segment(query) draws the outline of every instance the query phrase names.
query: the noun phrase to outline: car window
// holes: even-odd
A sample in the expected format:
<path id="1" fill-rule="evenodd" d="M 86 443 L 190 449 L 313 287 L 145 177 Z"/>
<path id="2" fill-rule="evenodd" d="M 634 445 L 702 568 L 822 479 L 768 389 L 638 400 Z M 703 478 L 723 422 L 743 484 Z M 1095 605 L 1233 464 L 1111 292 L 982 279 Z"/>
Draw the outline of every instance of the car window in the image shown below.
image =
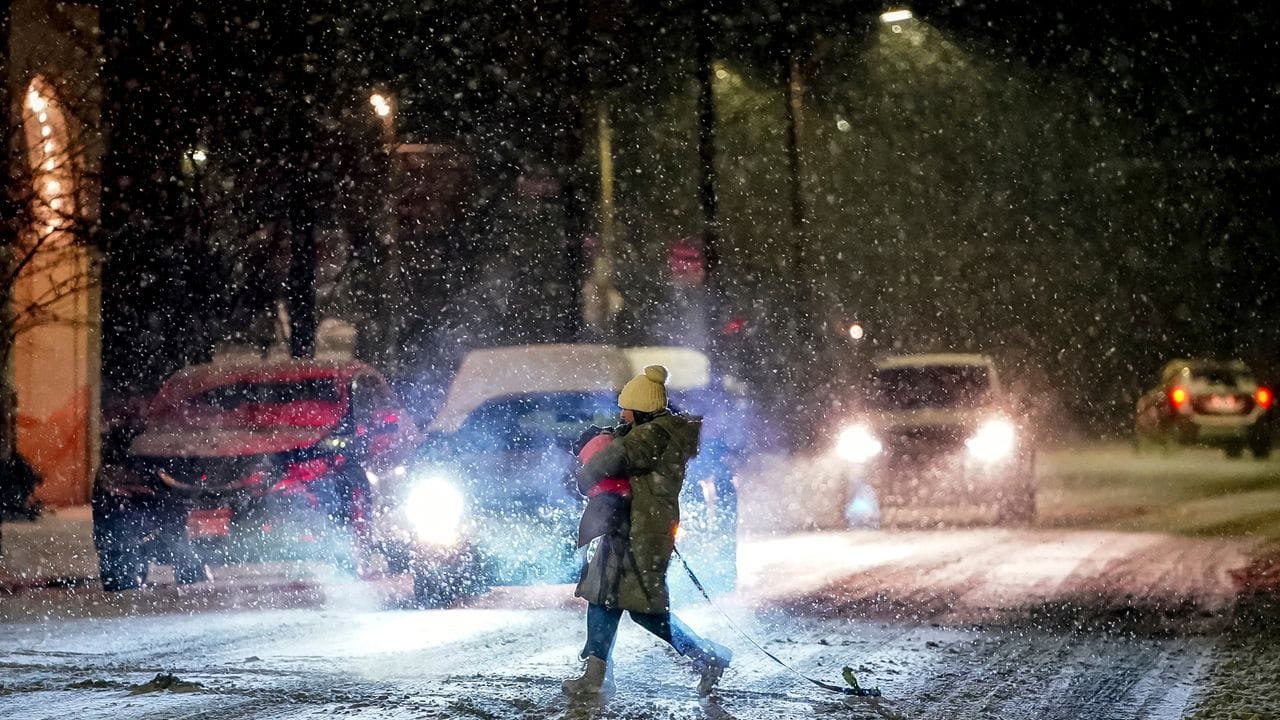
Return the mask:
<path id="1" fill-rule="evenodd" d="M 611 393 L 552 393 L 500 398 L 484 404 L 470 415 L 459 431 L 460 436 L 469 443 L 491 449 L 529 449 L 570 444 L 590 425 L 613 425 L 619 421 L 615 395 Z"/>
<path id="2" fill-rule="evenodd" d="M 867 387 L 868 402 L 871 407 L 886 410 L 903 410 L 979 406 L 988 400 L 990 392 L 990 380 L 987 368 L 979 366 L 929 366 L 879 369 L 873 372 Z"/>
<path id="3" fill-rule="evenodd" d="M 1223 366 L 1202 366 L 1192 369 L 1192 379 L 1201 383 L 1234 387 L 1251 384 L 1255 381 L 1249 373 L 1241 371 L 1239 368 Z"/>
<path id="4" fill-rule="evenodd" d="M 156 409 L 151 419 L 153 426 L 179 428 L 183 427 L 222 428 L 322 427 L 336 422 L 342 414 L 343 406 L 340 384 L 333 377 L 284 380 L 242 380 L 207 388 Z"/>

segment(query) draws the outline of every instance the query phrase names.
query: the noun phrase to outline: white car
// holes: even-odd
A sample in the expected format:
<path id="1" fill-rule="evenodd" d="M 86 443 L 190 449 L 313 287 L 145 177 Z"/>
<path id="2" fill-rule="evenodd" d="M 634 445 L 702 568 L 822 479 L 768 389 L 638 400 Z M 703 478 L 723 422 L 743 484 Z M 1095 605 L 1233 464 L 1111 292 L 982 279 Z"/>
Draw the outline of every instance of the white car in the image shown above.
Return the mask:
<path id="1" fill-rule="evenodd" d="M 708 358 L 698 350 L 676 347 L 621 348 L 607 345 L 547 344 L 473 350 L 465 357 L 414 461 L 379 494 L 385 504 L 376 515 L 379 538 L 387 555 L 415 576 L 415 593 L 421 603 L 437 603 L 491 584 L 562 582 L 574 579 L 579 568 L 573 542 L 584 501 L 576 491 L 574 445 L 589 426 L 612 426 L 620 423 L 616 397 L 622 386 L 649 364 L 663 364 L 671 371 L 667 389 L 675 406 L 715 387 Z M 715 535 L 715 546 L 736 574 L 736 499 L 731 478 L 714 465 L 715 455 L 704 441 L 702 455 L 690 466 L 683 531 L 685 546 L 692 550 L 702 535 Z"/>
<path id="2" fill-rule="evenodd" d="M 994 506 L 1002 520 L 1030 521 L 1035 515 L 1034 452 L 1027 429 L 1016 412 L 1017 403 L 1007 396 L 991 357 L 965 354 L 930 354 L 893 357 L 876 362 L 861 395 L 861 408 L 840 433 L 835 450 L 849 463 L 853 488 L 871 488 L 879 507 L 937 506 L 963 502 Z"/>
<path id="3" fill-rule="evenodd" d="M 1258 459 L 1269 457 L 1272 449 L 1272 394 L 1270 389 L 1259 384 L 1250 370 L 1242 361 L 1199 360 L 1173 360 L 1163 367 L 1155 387 L 1143 395 L 1137 403 L 1135 423 L 1135 440 L 1140 450 L 1145 443 L 1196 445 L 1220 448 L 1230 457 L 1241 457 L 1247 448 Z"/>

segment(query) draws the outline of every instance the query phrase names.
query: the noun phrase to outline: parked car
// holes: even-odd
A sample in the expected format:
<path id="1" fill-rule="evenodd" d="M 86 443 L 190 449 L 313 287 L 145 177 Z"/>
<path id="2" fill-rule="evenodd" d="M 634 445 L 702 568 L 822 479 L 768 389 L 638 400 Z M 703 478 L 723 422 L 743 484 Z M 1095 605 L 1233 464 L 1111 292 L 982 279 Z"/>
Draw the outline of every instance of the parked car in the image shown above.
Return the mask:
<path id="1" fill-rule="evenodd" d="M 1005 393 L 993 359 L 983 355 L 933 354 L 892 357 L 876 362 L 861 393 L 857 417 L 850 418 L 838 438 L 836 451 L 849 462 L 850 494 L 846 507 L 851 520 L 870 502 L 880 507 L 950 506 L 960 502 L 994 507 L 1000 520 L 1029 522 L 1035 515 L 1034 447 L 1029 430 L 1020 419 L 1019 403 Z"/>
<path id="2" fill-rule="evenodd" d="M 415 594 L 421 603 L 438 603 L 489 585 L 569 581 L 576 578 L 581 562 L 573 543 L 583 503 L 576 489 L 573 445 L 589 426 L 614 426 L 620 421 L 616 397 L 623 384 L 648 364 L 661 363 L 671 370 L 668 388 L 672 403 L 692 402 L 694 409 L 713 385 L 709 363 L 701 352 L 683 348 L 619 348 L 614 346 L 547 344 L 474 350 L 465 357 L 416 459 L 403 476 L 390 479 L 386 490 L 378 495 L 385 504 L 375 514 L 378 543 L 391 559 L 413 570 Z M 714 433 L 705 431 L 703 450 L 686 477 L 680 544 L 700 559 L 708 581 L 719 588 L 736 580 L 737 503 L 733 476 Z"/>
<path id="3" fill-rule="evenodd" d="M 104 439 L 104 459 L 93 488 L 94 535 L 103 586 L 110 591 L 132 588 L 145 581 L 150 563 L 173 564 L 176 582 L 187 583 L 205 579 L 207 561 L 229 562 L 267 557 L 325 557 L 351 570 L 370 549 L 367 530 L 372 499 L 369 479 L 404 465 L 420 435 L 377 371 L 361 362 L 288 361 L 216 362 L 183 369 L 165 381 L 139 421 L 119 424 Z"/>
<path id="4" fill-rule="evenodd" d="M 1241 457 L 1247 448 L 1257 458 L 1270 457 L 1273 440 L 1273 395 L 1270 389 L 1259 384 L 1248 366 L 1239 360 L 1225 361 L 1199 359 L 1170 361 L 1161 369 L 1156 386 L 1138 399 L 1135 422 L 1135 441 L 1139 449 L 1149 444 L 1190 446 L 1196 445 L 1220 448 L 1231 458 Z"/>

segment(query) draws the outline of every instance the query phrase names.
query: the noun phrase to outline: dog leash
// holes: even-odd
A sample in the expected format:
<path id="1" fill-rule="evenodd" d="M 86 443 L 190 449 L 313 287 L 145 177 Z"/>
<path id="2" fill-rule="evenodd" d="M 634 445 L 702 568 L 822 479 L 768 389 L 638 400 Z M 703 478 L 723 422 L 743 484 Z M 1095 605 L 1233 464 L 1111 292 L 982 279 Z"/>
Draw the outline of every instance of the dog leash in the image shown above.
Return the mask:
<path id="1" fill-rule="evenodd" d="M 680 561 L 692 583 L 706 601 L 723 617 L 730 627 L 771 660 L 801 678 L 825 690 L 845 695 L 864 697 L 878 697 L 882 695 L 878 687 L 864 688 L 858 685 L 851 668 L 845 667 L 843 671 L 844 677 L 849 686 L 844 687 L 820 681 L 801 672 L 779 658 L 765 648 L 736 624 L 730 617 L 711 597 L 677 547 L 673 552 Z"/>

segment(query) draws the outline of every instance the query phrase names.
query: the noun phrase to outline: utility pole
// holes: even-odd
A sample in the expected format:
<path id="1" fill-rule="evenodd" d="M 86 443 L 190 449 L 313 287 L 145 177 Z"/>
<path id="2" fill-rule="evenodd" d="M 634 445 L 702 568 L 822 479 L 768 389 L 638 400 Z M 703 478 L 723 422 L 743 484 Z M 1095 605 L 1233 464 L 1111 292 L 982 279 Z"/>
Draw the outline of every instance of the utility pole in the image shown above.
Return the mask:
<path id="1" fill-rule="evenodd" d="M 286 196 L 286 216 L 289 261 L 286 282 L 285 300 L 290 324 L 290 355 L 302 358 L 314 356 L 317 330 L 315 286 L 316 281 L 317 245 L 316 231 L 321 167 L 321 161 L 314 147 L 316 140 L 311 130 L 315 125 L 311 113 L 317 112 L 314 100 L 320 92 L 318 77 L 321 61 L 313 47 L 315 33 L 321 32 L 314 18 L 328 16 L 317 12 L 320 8 L 307 7 L 315 3 L 303 3 L 303 7 L 284 12 L 289 35 L 284 44 L 287 86 L 284 90 L 288 114 L 282 166 L 288 169 Z"/>
<path id="2" fill-rule="evenodd" d="M 566 61 L 562 77 L 567 92 L 559 113 L 565 130 L 557 146 L 556 158 L 564 218 L 565 249 L 564 278 L 566 294 L 562 327 L 563 340 L 569 342 L 579 340 L 584 332 L 583 284 L 586 277 L 586 257 L 584 244 L 587 225 L 587 204 L 583 190 L 582 173 L 579 168 L 584 142 L 586 115 L 583 110 L 584 89 L 588 80 L 586 68 L 589 59 L 585 50 L 588 29 L 586 4 L 584 0 L 568 0 L 565 11 L 569 20 L 565 42 L 567 46 Z"/>
<path id="3" fill-rule="evenodd" d="M 720 298 L 719 267 L 720 262 L 717 181 L 715 145 L 715 116 L 713 86 L 714 68 L 712 28 L 712 15 L 708 9 L 698 9 L 695 21 L 695 63 L 699 90 L 697 106 L 699 177 L 699 198 L 703 219 L 702 242 L 705 296 L 703 306 L 707 336 L 706 345 L 711 346 L 718 324 Z"/>
<path id="4" fill-rule="evenodd" d="M 788 260 L 794 312 L 797 347 L 804 348 L 814 338 L 813 294 L 806 266 L 806 255 L 808 240 L 806 209 L 804 201 L 800 144 L 804 119 L 804 70 L 799 46 L 800 36 L 794 15 L 794 0 L 784 0 L 782 7 L 783 33 L 786 45 L 781 65 L 781 80 L 786 89 L 785 115 L 791 240 Z"/>
<path id="5" fill-rule="evenodd" d="M 599 158 L 599 243 L 596 261 L 592 270 L 600 330 L 606 341 L 616 342 L 615 305 L 618 294 L 616 279 L 616 246 L 617 242 L 615 180 L 613 160 L 612 127 L 607 96 L 604 90 L 597 83 L 597 146 Z"/>

